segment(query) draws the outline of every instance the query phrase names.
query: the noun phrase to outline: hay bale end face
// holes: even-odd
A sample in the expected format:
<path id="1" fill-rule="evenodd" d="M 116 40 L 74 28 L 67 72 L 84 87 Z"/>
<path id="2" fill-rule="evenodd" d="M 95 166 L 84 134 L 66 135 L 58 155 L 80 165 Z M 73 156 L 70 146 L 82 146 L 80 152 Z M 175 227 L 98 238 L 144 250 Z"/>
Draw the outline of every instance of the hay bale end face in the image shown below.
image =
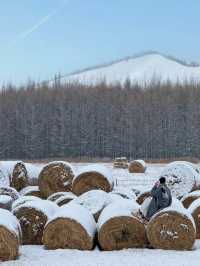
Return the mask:
<path id="1" fill-rule="evenodd" d="M 13 187 L 18 191 L 19 191 L 28 185 L 28 175 L 26 167 L 24 163 L 22 162 L 18 162 L 14 167 L 11 178 L 11 187 Z"/>
<path id="2" fill-rule="evenodd" d="M 114 203 L 109 205 L 105 208 L 100 216 L 98 223 L 98 237 L 99 243 L 102 249 L 108 251 L 125 249 L 130 248 L 141 248 L 147 246 L 147 239 L 146 234 L 145 227 L 141 220 L 135 215 L 138 210 L 138 205 L 134 204 L 131 200 L 122 200 L 119 204 Z"/>
<path id="3" fill-rule="evenodd" d="M 185 208 L 189 208 L 189 207 L 195 200 L 200 198 L 200 191 L 194 191 L 190 193 L 182 198 L 181 201 L 183 205 Z"/>
<path id="4" fill-rule="evenodd" d="M 154 248 L 168 250 L 191 250 L 195 241 L 196 233 L 194 221 L 192 217 L 183 206 L 179 205 L 179 208 L 173 208 L 173 206 L 165 209 L 153 216 L 147 226 L 147 236 L 151 246 Z"/>
<path id="5" fill-rule="evenodd" d="M 113 186 L 113 179 L 110 171 L 105 167 L 97 165 L 93 166 L 89 166 L 82 169 L 81 173 L 80 173 L 74 178 L 73 183 L 72 189 L 73 193 L 79 196 L 80 195 L 91 190 L 102 190 L 106 192 L 110 192 L 112 190 Z"/>
<path id="6" fill-rule="evenodd" d="M 189 207 L 188 210 L 194 219 L 196 227 L 196 238 L 199 239 L 200 239 L 200 199 L 196 199 Z"/>
<path id="7" fill-rule="evenodd" d="M 51 195 L 56 192 L 63 191 L 71 191 L 72 182 L 74 175 L 71 165 L 65 162 L 60 161 L 62 162 L 52 162 L 46 165 L 42 170 L 39 175 L 39 179 L 38 181 L 39 187 L 42 197 L 47 198 Z"/>
<path id="8" fill-rule="evenodd" d="M 89 212 L 89 211 L 82 207 L 75 204 L 71 204 L 61 207 L 59 212 L 57 212 L 55 216 L 49 221 L 45 227 L 43 238 L 43 243 L 47 249 L 53 249 L 59 249 L 57 248 L 68 249 L 89 250 L 93 249 L 94 243 L 94 239 L 96 231 L 96 225 L 95 221 L 93 217 Z"/>
<path id="9" fill-rule="evenodd" d="M 21 232 L 20 231 L 20 226 L 18 221 L 14 215 L 8 211 L 6 210 L 0 209 L 0 261 L 14 260 L 18 258 L 19 253 L 20 237 Z"/>
<path id="10" fill-rule="evenodd" d="M 129 172 L 132 173 L 145 173 L 146 169 L 146 165 L 145 161 L 141 160 L 135 160 L 131 162 L 130 161 L 129 168 Z"/>
<path id="11" fill-rule="evenodd" d="M 12 205 L 14 201 L 18 199 L 20 196 L 18 192 L 13 188 L 9 187 L 0 187 L 0 208 L 7 209 L 7 210 L 11 210 Z"/>
<path id="12" fill-rule="evenodd" d="M 44 227 L 49 217 L 54 214 L 57 209 L 57 205 L 49 201 L 43 200 L 37 200 L 33 201 L 30 201 L 18 206 L 18 207 L 14 208 L 13 213 L 18 219 L 20 223 L 22 231 L 22 234 L 23 244 L 28 245 L 26 244 L 33 245 L 38 245 L 42 244 L 42 239 Z"/>

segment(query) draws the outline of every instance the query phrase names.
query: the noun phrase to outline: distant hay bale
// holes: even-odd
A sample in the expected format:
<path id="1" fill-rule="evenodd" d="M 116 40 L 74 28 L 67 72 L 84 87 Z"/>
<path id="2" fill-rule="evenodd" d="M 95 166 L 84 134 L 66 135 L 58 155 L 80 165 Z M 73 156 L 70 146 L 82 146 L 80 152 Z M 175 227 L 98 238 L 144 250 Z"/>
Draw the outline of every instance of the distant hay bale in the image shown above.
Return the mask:
<path id="1" fill-rule="evenodd" d="M 14 167 L 12 174 L 10 183 L 11 187 L 13 187 L 18 191 L 22 189 L 28 185 L 28 175 L 26 167 L 24 163 L 22 162 L 17 162 L 15 166 Z"/>
<path id="2" fill-rule="evenodd" d="M 200 176 L 195 170 L 191 163 L 180 161 L 176 161 L 169 164 L 165 167 L 161 173 L 161 176 L 163 176 L 166 178 L 166 182 L 173 196 L 179 198 L 179 199 L 186 195 L 192 191 L 198 189 L 199 183 L 199 178 Z"/>
<path id="3" fill-rule="evenodd" d="M 135 160 L 131 162 L 130 161 L 129 168 L 129 172 L 132 173 L 145 173 L 146 169 L 146 165 L 145 161 L 141 160 Z"/>
<path id="4" fill-rule="evenodd" d="M 63 205 L 67 204 L 76 198 L 78 197 L 71 192 L 66 192 L 66 194 L 65 194 L 62 196 L 61 196 L 54 201 L 59 207 L 63 206 Z"/>
<path id="5" fill-rule="evenodd" d="M 150 221 L 147 226 L 147 234 L 150 244 L 153 248 L 169 250 L 191 250 L 195 241 L 196 235 L 196 231 L 194 221 L 192 217 L 187 210 L 183 207 L 181 203 L 177 200 L 172 203 L 171 206 L 161 211 L 154 215 Z"/>
<path id="6" fill-rule="evenodd" d="M 21 196 L 33 196 L 41 198 L 41 194 L 38 186 L 28 186 L 24 188 L 19 192 Z"/>
<path id="7" fill-rule="evenodd" d="M 38 182 L 39 184 L 39 188 L 41 192 L 42 197 L 46 198 L 48 197 L 52 194 L 56 192 L 63 191 L 71 191 L 72 182 L 74 175 L 71 165 L 65 162 L 60 161 L 58 162 L 52 162 L 48 164 L 44 167 L 40 173 Z"/>
<path id="8" fill-rule="evenodd" d="M 40 198 L 33 196 L 21 196 L 21 197 L 17 199 L 17 200 L 12 203 L 12 211 L 16 208 L 25 203 L 30 201 L 41 200 Z"/>
<path id="9" fill-rule="evenodd" d="M 139 206 L 132 201 L 123 199 L 120 204 L 113 203 L 107 206 L 102 212 L 99 218 L 98 225 L 98 240 L 100 245 L 102 249 L 108 251 L 125 249 L 132 248 L 141 248 L 146 247 L 147 243 L 147 239 L 146 234 L 145 227 L 141 220 L 136 216 Z"/>
<path id="10" fill-rule="evenodd" d="M 20 237 L 21 237 L 20 226 L 18 221 L 14 215 L 8 211 L 6 210 L 0 209 L 0 261 L 14 260 L 18 258 L 19 253 Z"/>
<path id="11" fill-rule="evenodd" d="M 128 167 L 128 161 L 126 157 L 118 157 L 120 158 L 115 158 L 113 166 L 115 168 L 127 169 Z"/>
<path id="12" fill-rule="evenodd" d="M 200 190 L 196 191 L 194 191 L 190 193 L 189 193 L 182 198 L 181 201 L 183 205 L 185 208 L 189 208 L 189 207 L 192 203 L 194 201 L 199 198 L 200 198 Z"/>
<path id="13" fill-rule="evenodd" d="M 96 224 L 94 219 L 92 215 L 89 211 L 81 206 L 74 204 L 70 204 L 60 208 L 60 209 L 55 215 L 55 216 L 50 219 L 46 225 L 43 236 L 43 243 L 47 249 L 72 249 L 85 250 L 89 250 L 93 249 L 94 243 L 94 239 L 96 231 Z"/>
<path id="14" fill-rule="evenodd" d="M 54 214 L 58 208 L 57 205 L 50 201 L 44 200 L 32 200 L 34 201 L 29 201 L 13 209 L 13 213 L 18 219 L 20 223 L 22 231 L 22 240 L 23 244 L 27 245 L 38 245 L 42 244 L 42 238 L 44 227 L 46 223 L 50 216 Z"/>
<path id="15" fill-rule="evenodd" d="M 105 167 L 97 165 L 95 165 L 91 166 L 83 167 L 81 173 L 80 173 L 74 178 L 72 188 L 73 193 L 79 196 L 80 195 L 86 192 L 91 190 L 95 190 L 99 189 L 100 190 L 104 190 L 105 192 L 109 192 L 112 190 L 113 186 L 113 179 L 110 171 Z"/>
<path id="16" fill-rule="evenodd" d="M 200 198 L 199 198 L 194 201 L 192 203 L 189 207 L 188 210 L 194 219 L 196 226 L 196 238 L 199 239 L 200 239 Z"/>
<path id="17" fill-rule="evenodd" d="M 150 191 L 146 191 L 141 193 L 140 193 L 137 198 L 136 202 L 140 205 L 142 205 L 145 200 L 149 197 L 151 196 L 151 195 Z"/>
<path id="18" fill-rule="evenodd" d="M 11 197 L 13 201 L 19 198 L 20 196 L 18 192 L 13 188 L 11 187 L 1 186 L 0 189 L 0 195 L 6 195 Z"/>
<path id="19" fill-rule="evenodd" d="M 110 195 L 104 191 L 100 190 L 91 190 L 74 199 L 72 203 L 74 203 L 80 205 L 89 210 L 92 215 L 94 216 L 96 222 L 98 219 L 102 211 L 111 201 Z"/>
<path id="20" fill-rule="evenodd" d="M 11 210 L 11 208 L 13 200 L 10 196 L 6 195 L 0 195 L 0 208 L 8 210 Z"/>

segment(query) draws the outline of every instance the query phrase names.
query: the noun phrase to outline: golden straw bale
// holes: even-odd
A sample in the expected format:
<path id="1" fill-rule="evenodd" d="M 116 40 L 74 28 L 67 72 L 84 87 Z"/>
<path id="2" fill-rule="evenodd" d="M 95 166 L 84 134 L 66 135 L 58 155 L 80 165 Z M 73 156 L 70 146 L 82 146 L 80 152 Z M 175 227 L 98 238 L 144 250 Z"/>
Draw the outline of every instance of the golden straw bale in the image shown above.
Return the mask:
<path id="1" fill-rule="evenodd" d="M 22 162 L 17 162 L 15 166 L 14 167 L 11 178 L 11 182 L 10 182 L 11 187 L 13 187 L 18 191 L 22 189 L 28 185 L 28 175 L 26 167 L 24 163 Z"/>
<path id="2" fill-rule="evenodd" d="M 145 173 L 146 169 L 146 163 L 142 160 L 135 160 L 131 162 L 130 161 L 129 168 L 129 172 L 132 173 Z"/>

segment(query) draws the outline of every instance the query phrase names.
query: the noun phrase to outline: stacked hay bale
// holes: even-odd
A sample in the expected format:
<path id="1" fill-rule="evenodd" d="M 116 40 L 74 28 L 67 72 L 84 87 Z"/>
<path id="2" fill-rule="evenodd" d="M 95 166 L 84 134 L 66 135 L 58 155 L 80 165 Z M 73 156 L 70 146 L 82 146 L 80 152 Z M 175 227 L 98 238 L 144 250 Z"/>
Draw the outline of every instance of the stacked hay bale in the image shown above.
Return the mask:
<path id="1" fill-rule="evenodd" d="M 136 200 L 139 205 L 142 205 L 145 200 L 151 196 L 151 192 L 149 191 L 144 191 L 146 192 L 142 192 L 138 195 L 137 200 Z"/>
<path id="2" fill-rule="evenodd" d="M 55 216 L 50 219 L 46 225 L 43 236 L 43 243 L 47 249 L 57 249 L 59 248 L 66 249 L 91 250 L 94 245 L 94 241 L 96 230 L 96 224 L 94 219 L 92 215 L 88 210 L 83 207 L 76 204 L 70 204 L 60 208 L 60 209 L 55 215 Z"/>
<path id="3" fill-rule="evenodd" d="M 26 167 L 24 163 L 22 162 L 17 162 L 14 167 L 13 170 L 11 177 L 10 183 L 11 187 L 13 187 L 18 191 L 19 191 L 28 185 L 28 175 Z"/>
<path id="4" fill-rule="evenodd" d="M 88 191 L 98 189 L 103 190 L 109 193 L 112 189 L 114 184 L 112 175 L 110 171 L 106 167 L 97 165 L 91 165 L 93 166 L 89 166 L 83 167 L 81 172 L 74 178 L 72 188 L 73 193 L 79 196 L 80 195 Z"/>
<path id="5" fill-rule="evenodd" d="M 59 206 L 61 207 L 62 206 L 66 204 L 67 204 L 73 200 L 77 198 L 78 197 L 71 192 L 66 192 L 66 194 L 62 196 L 61 196 L 55 200 L 55 203 Z"/>
<path id="6" fill-rule="evenodd" d="M 135 160 L 131 162 L 130 161 L 129 168 L 129 172 L 132 173 L 145 173 L 147 166 L 146 168 L 146 164 L 145 161 L 141 160 Z"/>
<path id="7" fill-rule="evenodd" d="M 16 200 L 12 203 L 12 212 L 13 212 L 15 208 L 20 207 L 18 206 L 22 205 L 27 202 L 31 201 L 40 200 L 40 198 L 33 196 L 22 196 Z"/>
<path id="8" fill-rule="evenodd" d="M 20 223 L 22 231 L 22 239 L 23 244 L 27 244 L 38 245 L 42 244 L 42 238 L 44 227 L 46 223 L 50 216 L 54 215 L 57 209 L 57 205 L 50 201 L 44 200 L 39 199 L 39 200 L 28 201 L 24 203 L 13 209 L 13 213 L 18 219 Z"/>
<path id="9" fill-rule="evenodd" d="M 164 169 L 161 174 L 162 177 L 163 175 L 166 179 L 167 184 L 171 191 L 173 196 L 179 198 L 179 199 L 186 195 L 192 191 L 198 189 L 200 176 L 191 165 L 191 163 L 189 163 L 181 161 L 177 161 L 167 165 Z"/>
<path id="10" fill-rule="evenodd" d="M 21 196 L 35 196 L 41 198 L 41 194 L 38 186 L 28 186 L 24 188 L 19 192 Z"/>
<path id="11" fill-rule="evenodd" d="M 7 209 L 7 210 L 11 210 L 12 203 L 17 199 L 18 199 L 20 195 L 19 194 L 14 188 L 8 187 L 0 187 L 0 208 Z"/>
<path id="12" fill-rule="evenodd" d="M 194 191 L 190 193 L 189 193 L 182 198 L 181 201 L 184 207 L 187 208 L 192 204 L 192 202 L 199 198 L 200 198 L 200 190 L 196 190 L 198 191 Z"/>
<path id="13" fill-rule="evenodd" d="M 128 161 L 126 157 L 118 157 L 120 158 L 115 158 L 113 166 L 115 168 L 127 169 L 128 167 Z"/>
<path id="14" fill-rule="evenodd" d="M 196 229 L 195 225 L 194 220 L 190 214 L 182 205 L 177 199 L 173 199 L 172 205 L 169 207 L 162 210 L 153 216 L 147 226 L 147 236 L 151 246 L 154 248 L 170 250 L 191 250 L 195 241 L 196 235 Z"/>
<path id="15" fill-rule="evenodd" d="M 200 239 L 200 198 L 199 198 L 194 201 L 192 203 L 189 207 L 188 210 L 194 219 L 196 226 L 196 238 L 199 239 Z"/>
<path id="16" fill-rule="evenodd" d="M 6 210 L 0 209 L 0 261 L 13 260 L 17 259 L 17 258 L 19 254 L 19 249 L 21 234 L 20 224 L 16 218 L 13 214 Z"/>
<path id="17" fill-rule="evenodd" d="M 111 201 L 109 194 L 104 191 L 100 190 L 92 190 L 83 194 L 72 201 L 72 203 L 78 204 L 84 207 L 89 210 L 92 215 L 94 216 L 96 222 L 98 219 L 102 211 Z"/>
<path id="18" fill-rule="evenodd" d="M 62 192 L 57 192 L 50 195 L 47 199 L 48 200 L 55 202 L 57 199 L 63 196 L 68 195 L 69 192 L 64 192 L 60 191 Z"/>
<path id="19" fill-rule="evenodd" d="M 138 212 L 139 206 L 132 201 L 123 199 L 119 204 L 119 202 L 115 202 L 107 206 L 102 212 L 99 218 L 98 225 L 98 237 L 99 243 L 102 249 L 107 251 L 124 249 L 127 248 L 141 248 L 147 246 L 147 241 L 145 227 L 141 220 L 137 217 L 136 213 Z"/>
<path id="20" fill-rule="evenodd" d="M 40 192 L 41 192 L 42 197 L 47 198 L 52 194 L 56 192 L 65 191 L 71 191 L 73 176 L 74 178 L 74 173 L 71 165 L 70 164 L 65 162 L 60 161 L 58 162 L 52 162 L 46 165 L 42 170 L 39 175 L 39 180 L 38 180 Z"/>

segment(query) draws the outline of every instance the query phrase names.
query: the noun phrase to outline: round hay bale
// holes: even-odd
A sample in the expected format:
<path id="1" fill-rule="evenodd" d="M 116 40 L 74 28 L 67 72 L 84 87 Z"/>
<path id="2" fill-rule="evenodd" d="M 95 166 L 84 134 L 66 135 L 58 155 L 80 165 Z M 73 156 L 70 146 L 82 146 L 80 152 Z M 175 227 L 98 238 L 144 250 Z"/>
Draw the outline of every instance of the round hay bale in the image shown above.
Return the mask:
<path id="1" fill-rule="evenodd" d="M 28 186 L 24 188 L 19 192 L 21 196 L 33 196 L 41 198 L 41 194 L 38 186 Z"/>
<path id="2" fill-rule="evenodd" d="M 185 208 L 189 208 L 189 207 L 192 203 L 194 201 L 199 198 L 200 198 L 200 190 L 196 191 L 194 191 L 190 193 L 189 193 L 182 198 L 181 201 L 183 205 Z"/>
<path id="3" fill-rule="evenodd" d="M 15 166 L 14 167 L 11 178 L 10 183 L 11 187 L 13 187 L 18 191 L 22 189 L 28 185 L 28 175 L 26 167 L 24 163 L 22 162 L 17 162 Z"/>
<path id="4" fill-rule="evenodd" d="M 19 222 L 13 214 L 6 210 L 0 209 L 0 261 L 13 260 L 17 259 L 19 253 L 20 237 L 21 235 Z"/>
<path id="5" fill-rule="evenodd" d="M 135 160 L 131 162 L 130 161 L 129 168 L 129 172 L 132 173 L 145 173 L 146 169 L 146 165 L 145 161 L 141 160 Z"/>
<path id="6" fill-rule="evenodd" d="M 96 225 L 95 221 L 93 217 L 88 210 L 76 204 L 70 204 L 60 208 L 59 212 L 57 212 L 55 216 L 46 224 L 43 236 L 43 243 L 47 249 L 57 249 L 59 248 L 66 249 L 91 250 L 94 245 L 94 239 L 96 231 Z"/>
<path id="7" fill-rule="evenodd" d="M 192 203 L 189 207 L 188 210 L 194 219 L 196 227 L 196 238 L 199 239 L 200 239 L 200 198 L 199 198 L 194 201 Z"/>
<path id="8" fill-rule="evenodd" d="M 115 188 L 114 188 L 112 192 L 109 193 L 111 194 L 120 195 L 121 197 L 125 199 L 136 200 L 136 194 L 130 189 L 125 188 L 121 187 L 119 187 L 121 188 L 117 187 Z"/>
<path id="9" fill-rule="evenodd" d="M 150 221 L 147 226 L 147 236 L 151 246 L 158 249 L 173 250 L 191 250 L 195 241 L 196 235 L 196 230 L 193 218 L 190 214 L 182 205 L 178 200 L 174 200 L 171 206 L 161 211 L 154 215 Z"/>
<path id="10" fill-rule="evenodd" d="M 47 198 L 47 200 L 53 201 L 54 202 L 60 197 L 68 194 L 68 192 L 57 192 L 55 193 L 54 193 Z"/>
<path id="11" fill-rule="evenodd" d="M 76 198 L 77 196 L 70 192 L 66 192 L 66 194 L 62 196 L 61 196 L 55 200 L 55 203 L 60 207 L 66 204 L 67 204 Z"/>
<path id="12" fill-rule="evenodd" d="M 91 190 L 74 199 L 72 203 L 75 203 L 80 205 L 89 210 L 92 215 L 94 216 L 96 222 L 97 221 L 98 221 L 99 216 L 102 211 L 111 201 L 109 194 L 104 191 L 100 190 Z"/>
<path id="13" fill-rule="evenodd" d="M 40 198 L 33 196 L 21 196 L 21 197 L 12 203 L 12 211 L 16 208 L 25 203 L 30 201 L 41 200 Z"/>
<path id="14" fill-rule="evenodd" d="M 113 186 L 113 179 L 110 171 L 105 167 L 97 165 L 95 165 L 91 166 L 83 167 L 82 171 L 74 178 L 72 188 L 73 193 L 79 196 L 80 195 L 88 191 L 93 190 L 98 190 L 96 189 L 107 191 L 105 192 L 109 192 L 112 190 Z"/>
<path id="15" fill-rule="evenodd" d="M 123 199 L 120 204 L 113 203 L 107 206 L 102 212 L 99 218 L 98 225 L 98 239 L 101 249 L 107 251 L 118 250 L 132 248 L 144 248 L 147 244 L 147 239 L 146 234 L 145 227 L 141 220 L 136 216 L 139 206 L 132 201 Z"/>
<path id="16" fill-rule="evenodd" d="M 118 157 L 120 158 L 115 158 L 113 166 L 114 168 L 127 169 L 128 167 L 128 161 L 126 157 Z"/>
<path id="17" fill-rule="evenodd" d="M 52 194 L 56 192 L 63 191 L 71 191 L 72 182 L 74 175 L 72 168 L 72 166 L 68 163 L 60 161 L 61 162 L 52 162 L 46 165 L 42 170 L 39 175 L 39 181 L 38 179 L 39 188 L 41 192 L 41 195 L 45 198 L 49 197 Z"/>
<path id="18" fill-rule="evenodd" d="M 38 245 L 42 244 L 42 238 L 44 227 L 46 223 L 50 216 L 54 214 L 58 208 L 57 205 L 50 201 L 44 200 L 35 200 L 33 201 L 29 201 L 13 209 L 13 213 L 18 219 L 20 223 L 22 231 L 22 240 L 23 244 L 34 245 Z"/>
<path id="19" fill-rule="evenodd" d="M 149 197 L 151 196 L 151 195 L 150 191 L 145 191 L 147 192 L 143 192 L 138 195 L 136 202 L 140 205 L 142 205 L 145 200 Z"/>
<path id="20" fill-rule="evenodd" d="M 6 195 L 11 197 L 13 201 L 19 198 L 20 196 L 18 192 L 13 188 L 11 187 L 1 186 L 0 189 L 0 195 Z"/>
<path id="21" fill-rule="evenodd" d="M 8 210 L 11 210 L 11 208 L 13 200 L 10 196 L 6 195 L 0 195 L 0 208 Z"/>
<path id="22" fill-rule="evenodd" d="M 195 171 L 191 164 L 186 162 L 181 161 L 177 161 L 169 164 L 165 167 L 161 173 L 161 176 L 163 176 L 166 178 L 166 182 L 173 196 L 178 198 L 179 199 L 186 195 L 197 188 L 197 182 L 199 178 L 199 174 Z"/>

